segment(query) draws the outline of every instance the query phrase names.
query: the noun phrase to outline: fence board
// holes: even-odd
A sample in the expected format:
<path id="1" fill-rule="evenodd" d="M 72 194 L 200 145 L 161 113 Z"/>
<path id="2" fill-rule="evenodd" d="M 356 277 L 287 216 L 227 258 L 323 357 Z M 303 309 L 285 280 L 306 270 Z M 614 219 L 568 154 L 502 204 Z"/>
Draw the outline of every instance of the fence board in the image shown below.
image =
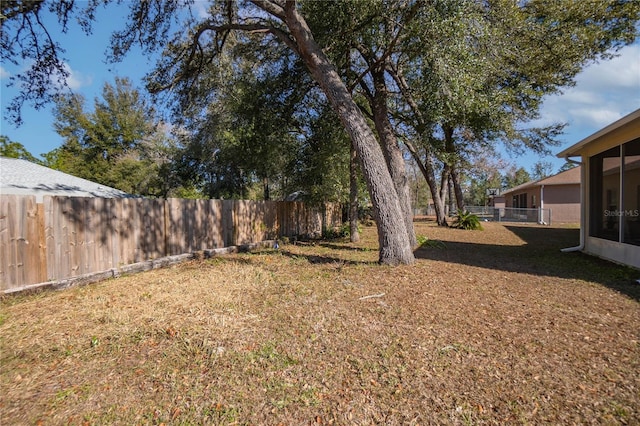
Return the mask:
<path id="1" fill-rule="evenodd" d="M 118 240 L 114 238 L 114 219 L 115 199 L 96 199 L 96 211 L 99 218 L 99 222 L 95 231 L 96 247 L 98 262 L 101 265 L 99 270 L 107 270 L 116 267 L 119 255 L 115 247 L 115 242 Z"/>
<path id="2" fill-rule="evenodd" d="M 131 243 L 134 249 L 134 262 L 139 262 L 147 260 L 142 247 L 141 236 L 142 238 L 141 225 L 141 217 L 142 213 L 140 203 L 138 199 L 122 199 L 129 203 L 131 210 L 131 216 L 127 219 L 130 219 L 130 232 L 132 236 Z"/>
<path id="3" fill-rule="evenodd" d="M 5 283 L 11 283 L 15 282 L 20 285 L 17 274 L 17 248 L 18 246 L 16 238 L 16 204 L 17 200 L 15 196 L 7 196 L 1 204 L 0 217 L 2 221 L 0 228 L 2 239 L 2 243 L 3 279 L 3 289 L 5 289 Z"/>
<path id="4" fill-rule="evenodd" d="M 37 262 L 38 266 L 38 274 L 36 282 L 43 282 L 47 281 L 48 277 L 47 272 L 46 232 L 45 219 L 45 213 L 44 204 L 37 203 L 38 231 L 38 254 L 39 258 Z"/>
<path id="5" fill-rule="evenodd" d="M 178 210 L 179 212 L 179 225 L 176 236 L 176 249 L 172 254 L 184 253 L 193 249 L 194 241 L 194 234 L 195 230 L 192 221 L 191 223 L 189 212 L 195 210 L 196 200 L 185 200 L 184 202 L 180 202 L 180 200 L 176 200 L 176 203 L 180 206 Z"/>
<path id="6" fill-rule="evenodd" d="M 61 197 L 59 199 L 57 215 L 56 228 L 54 228 L 54 235 L 58 236 L 56 259 L 60 259 L 60 265 L 59 276 L 73 276 L 70 258 L 71 242 L 70 233 L 70 226 L 72 226 L 72 220 L 69 220 L 70 215 L 70 201 L 69 197 Z"/>
<path id="7" fill-rule="evenodd" d="M 13 217 L 10 213 L 10 204 L 12 199 L 9 197 L 5 197 L 0 205 L 0 244 L 2 244 L 0 254 L 0 277 L 2 280 L 2 290 L 8 288 L 8 284 L 15 282 L 15 276 L 12 270 L 12 252 L 15 248 L 11 233 L 13 224 Z"/>
<path id="8" fill-rule="evenodd" d="M 236 238 L 235 233 L 235 220 L 234 207 L 235 203 L 234 200 L 222 200 L 222 212 L 223 234 L 224 247 L 232 246 Z"/>
<path id="9" fill-rule="evenodd" d="M 147 200 L 147 206 L 142 206 L 139 210 L 142 215 L 141 220 L 142 222 L 140 227 L 141 231 L 141 236 L 142 250 L 145 254 L 144 256 L 145 260 L 164 256 L 166 252 L 165 246 L 164 229 L 164 200 L 151 199 L 153 200 Z"/>
<path id="10" fill-rule="evenodd" d="M 185 210 L 192 206 L 194 200 L 168 199 L 169 207 L 169 241 L 170 241 L 168 255 L 174 255 L 184 253 L 186 248 L 190 245 L 190 241 L 191 237 L 185 223 Z"/>
<path id="11" fill-rule="evenodd" d="M 235 202 L 236 228 L 236 244 L 246 244 L 250 242 L 253 234 L 252 225 L 253 219 L 251 210 L 250 201 L 238 200 Z"/>
<path id="12" fill-rule="evenodd" d="M 9 282 L 8 268 L 9 262 L 9 251 L 11 248 L 11 244 L 8 226 L 9 226 L 8 209 L 8 197 L 0 202 L 0 285 L 1 283 L 0 289 L 4 291 L 7 287 Z"/>
<path id="13" fill-rule="evenodd" d="M 70 246 L 70 265 L 72 273 L 74 276 L 82 274 L 84 271 L 84 254 L 85 256 L 84 225 L 86 218 L 85 211 L 86 207 L 84 198 L 73 197 L 69 199 L 71 204 L 70 211 L 69 213 L 71 218 L 69 230 Z"/>
<path id="14" fill-rule="evenodd" d="M 38 282 L 41 277 L 41 262 L 37 259 L 40 255 L 40 219 L 38 215 L 38 205 L 34 197 L 23 198 L 25 218 L 24 227 L 24 232 L 26 239 L 23 246 L 24 253 L 21 261 L 24 271 L 24 282 Z"/>
<path id="15" fill-rule="evenodd" d="M 112 267 L 118 267 L 124 264 L 121 253 L 122 253 L 122 242 L 119 236 L 119 214 L 123 204 L 116 202 L 120 200 L 112 199 L 107 199 L 105 205 L 105 212 L 107 228 L 103 230 L 103 242 L 110 247 L 111 253 L 111 263 Z"/>
<path id="16" fill-rule="evenodd" d="M 264 217 L 265 231 L 262 239 L 271 240 L 277 238 L 278 234 L 277 207 L 278 203 L 274 201 L 265 202 L 264 213 Z"/>
<path id="17" fill-rule="evenodd" d="M 129 199 L 120 199 L 117 217 L 118 225 L 118 234 L 120 242 L 120 263 L 125 264 L 138 263 L 141 259 L 137 256 L 136 229 L 135 231 L 134 219 L 136 219 L 136 209 L 135 200 Z"/>
<path id="18" fill-rule="evenodd" d="M 172 255 L 177 254 L 180 248 L 177 242 L 180 237 L 178 234 L 179 230 L 182 230 L 182 223 L 181 210 L 183 203 L 179 203 L 179 199 L 167 199 L 168 211 L 168 239 L 169 243 L 168 248 L 168 255 Z"/>
<path id="19" fill-rule="evenodd" d="M 225 246 L 223 226 L 223 217 L 222 210 L 223 202 L 220 200 L 209 200 L 208 207 L 206 227 L 208 238 L 208 248 L 221 248 Z"/>
<path id="20" fill-rule="evenodd" d="M 53 279 L 53 277 L 57 276 L 58 266 L 58 262 L 50 262 L 49 259 L 56 259 L 55 255 L 56 251 L 56 244 L 53 233 L 54 215 L 53 208 L 54 210 L 54 202 L 53 197 L 49 196 L 43 197 L 44 214 L 45 230 L 44 228 L 45 236 L 44 243 L 47 262 L 47 280 Z"/>
<path id="21" fill-rule="evenodd" d="M 92 271 L 97 271 L 102 270 L 97 261 L 97 249 L 96 244 L 95 231 L 100 224 L 97 215 L 96 205 L 99 201 L 95 198 L 85 198 L 83 203 L 84 211 L 84 220 L 82 226 L 83 262 L 81 266 L 82 274 L 88 273 Z"/>
<path id="22" fill-rule="evenodd" d="M 198 251 L 207 248 L 208 240 L 205 217 L 208 208 L 209 200 L 196 200 L 195 207 L 191 215 L 189 215 L 193 222 L 194 233 L 192 245 L 192 249 L 187 251 L 188 252 Z"/>

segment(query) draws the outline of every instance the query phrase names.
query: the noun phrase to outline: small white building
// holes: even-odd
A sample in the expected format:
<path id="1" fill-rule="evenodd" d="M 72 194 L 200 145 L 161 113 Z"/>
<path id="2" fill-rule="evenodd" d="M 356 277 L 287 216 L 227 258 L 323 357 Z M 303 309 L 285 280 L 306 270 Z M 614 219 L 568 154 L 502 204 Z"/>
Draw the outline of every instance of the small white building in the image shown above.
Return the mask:
<path id="1" fill-rule="evenodd" d="M 582 165 L 581 180 L 581 236 L 580 245 L 571 250 L 581 250 L 589 254 L 638 268 L 640 268 L 640 108 L 565 150 L 559 153 L 558 157 L 567 159 L 578 157 Z"/>

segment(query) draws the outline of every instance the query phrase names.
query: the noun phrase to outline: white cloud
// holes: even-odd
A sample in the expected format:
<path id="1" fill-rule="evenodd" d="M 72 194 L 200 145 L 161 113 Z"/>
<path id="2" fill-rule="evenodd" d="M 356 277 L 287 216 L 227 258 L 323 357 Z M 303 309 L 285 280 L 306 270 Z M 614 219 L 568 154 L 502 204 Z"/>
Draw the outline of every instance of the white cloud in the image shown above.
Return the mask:
<path id="1" fill-rule="evenodd" d="M 595 64 L 589 67 L 581 73 L 578 79 L 580 84 L 585 85 L 602 86 L 604 82 L 609 88 L 618 89 L 638 89 L 640 84 L 640 45 L 637 44 L 628 46 L 621 50 L 621 55 L 610 60 Z"/>
<path id="2" fill-rule="evenodd" d="M 196 13 L 196 16 L 201 19 L 206 19 L 211 17 L 211 16 L 208 9 L 209 7 L 209 2 L 204 1 L 200 0 L 198 0 L 194 2 L 193 7 Z"/>
<path id="3" fill-rule="evenodd" d="M 66 83 L 69 87 L 71 89 L 75 91 L 83 87 L 89 86 L 92 84 L 93 80 L 91 76 L 87 76 L 78 71 L 72 69 L 69 64 L 65 63 L 64 67 L 68 74 L 68 76 L 66 79 Z M 57 76 L 51 76 L 51 80 L 54 85 L 58 84 Z"/>
<path id="4" fill-rule="evenodd" d="M 7 71 L 4 67 L 0 66 L 0 80 L 7 78 L 11 75 L 9 71 Z"/>
<path id="5" fill-rule="evenodd" d="M 67 79 L 67 83 L 72 90 L 77 90 L 83 87 L 92 85 L 92 77 L 84 75 L 80 72 L 74 70 L 67 64 L 64 65 L 69 73 L 69 77 Z"/>
<path id="6" fill-rule="evenodd" d="M 557 122 L 567 122 L 571 127 L 578 128 L 583 127 L 592 130 L 596 130 L 605 126 L 640 107 L 640 44 L 635 44 L 619 50 L 620 55 L 610 60 L 592 64 L 577 76 L 575 86 L 565 90 L 563 94 L 550 97 L 545 100 L 542 110 L 542 122 L 546 123 Z"/>

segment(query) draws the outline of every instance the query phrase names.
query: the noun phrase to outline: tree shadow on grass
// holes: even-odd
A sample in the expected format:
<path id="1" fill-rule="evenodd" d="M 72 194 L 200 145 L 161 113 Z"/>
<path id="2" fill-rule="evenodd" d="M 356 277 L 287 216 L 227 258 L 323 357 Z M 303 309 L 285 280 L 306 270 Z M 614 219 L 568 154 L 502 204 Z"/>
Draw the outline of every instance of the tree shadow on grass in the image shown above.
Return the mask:
<path id="1" fill-rule="evenodd" d="M 507 229 L 515 234 L 525 242 L 520 246 L 449 241 L 443 240 L 444 247 L 432 247 L 425 244 L 415 251 L 416 258 L 435 260 L 504 271 L 582 280 L 598 283 L 624 294 L 640 302 L 640 284 L 635 281 L 640 278 L 640 271 L 578 252 L 562 253 L 561 249 L 578 245 L 580 229 L 571 229 L 504 225 Z M 477 232 L 475 231 L 459 231 L 463 232 Z"/>
<path id="2" fill-rule="evenodd" d="M 372 261 L 364 261 L 350 260 L 338 257 L 322 255 L 303 254 L 290 252 L 285 249 L 281 249 L 280 252 L 281 255 L 289 257 L 293 259 L 305 259 L 308 263 L 313 264 L 330 264 L 353 265 L 378 265 L 378 262 Z M 344 249 L 344 247 L 339 247 L 339 249 Z"/>
<path id="3" fill-rule="evenodd" d="M 319 246 L 333 250 L 341 250 L 346 251 L 359 252 L 378 251 L 377 248 L 366 247 L 362 247 L 350 246 L 341 244 L 331 243 L 321 242 L 323 243 L 318 243 Z"/>
<path id="4" fill-rule="evenodd" d="M 378 262 L 370 261 L 349 260 L 341 257 L 315 254 L 304 254 L 287 250 L 285 245 L 278 249 L 259 250 L 243 253 L 248 257 L 237 257 L 217 256 L 210 259 L 220 259 L 217 261 L 231 261 L 244 264 L 250 264 L 254 261 L 250 259 L 252 255 L 263 255 L 284 256 L 294 260 L 302 260 L 312 264 L 329 264 L 352 265 L 378 265 Z M 332 250 L 337 250 L 354 249 L 348 247 L 337 245 L 328 247 L 321 243 L 315 245 L 328 248 Z M 361 250 L 355 249 L 359 251 L 370 251 L 369 249 Z"/>

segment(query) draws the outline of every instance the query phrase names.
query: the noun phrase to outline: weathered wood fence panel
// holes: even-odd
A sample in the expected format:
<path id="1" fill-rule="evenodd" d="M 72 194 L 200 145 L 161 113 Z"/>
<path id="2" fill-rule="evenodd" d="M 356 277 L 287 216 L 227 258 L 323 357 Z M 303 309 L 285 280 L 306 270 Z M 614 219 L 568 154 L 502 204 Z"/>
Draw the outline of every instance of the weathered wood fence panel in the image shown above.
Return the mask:
<path id="1" fill-rule="evenodd" d="M 339 204 L 311 207 L 299 202 L 226 200 L 140 199 L 112 199 L 73 197 L 44 197 L 43 204 L 38 204 L 33 196 L 0 195 L 0 291 L 53 280 L 58 280 L 111 269 L 143 261 L 209 249 L 248 244 L 284 236 L 318 236 L 327 228 L 341 227 L 341 208 Z"/>
<path id="2" fill-rule="evenodd" d="M 334 229 L 342 227 L 342 206 L 337 203 L 326 203 L 325 206 L 325 225 L 324 225 L 326 229 Z"/>
<path id="3" fill-rule="evenodd" d="M 2 247 L 0 254 L 0 263 L 2 267 L 0 271 L 0 282 L 37 282 L 46 279 L 46 267 L 41 258 L 42 251 L 41 244 L 44 234 L 42 227 L 41 212 L 34 196 L 5 196 L 0 204 L 0 243 Z"/>

